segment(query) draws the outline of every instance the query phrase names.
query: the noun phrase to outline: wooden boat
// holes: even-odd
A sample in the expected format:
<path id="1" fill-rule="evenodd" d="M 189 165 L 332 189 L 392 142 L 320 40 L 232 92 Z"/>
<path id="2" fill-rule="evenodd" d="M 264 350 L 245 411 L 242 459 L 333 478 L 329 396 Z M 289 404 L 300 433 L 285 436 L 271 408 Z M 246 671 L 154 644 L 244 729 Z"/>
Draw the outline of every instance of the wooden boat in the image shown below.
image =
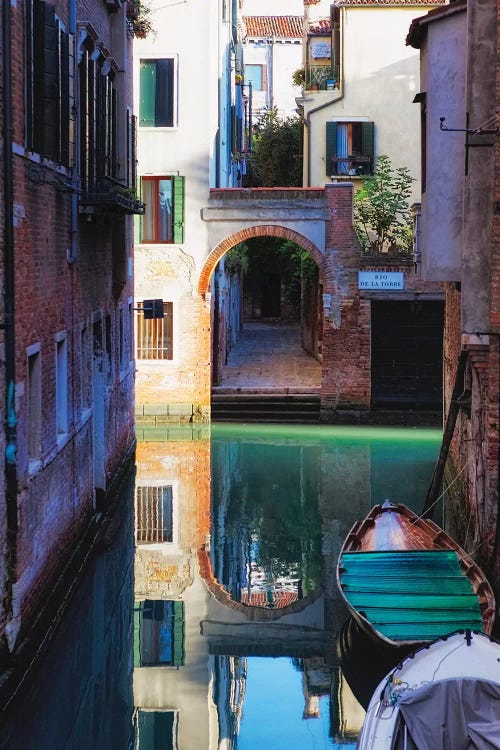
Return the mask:
<path id="1" fill-rule="evenodd" d="M 480 750 L 498 748 L 500 735 L 500 644 L 483 633 L 466 630 L 439 639 L 414 652 L 389 672 L 376 688 L 369 704 L 356 750 L 445 750 L 449 748 L 473 748 Z"/>
<path id="2" fill-rule="evenodd" d="M 413 648 L 460 629 L 478 630 L 488 634 L 492 632 L 495 615 L 495 601 L 492 589 L 479 567 L 455 541 L 432 521 L 419 517 L 403 504 L 386 503 L 375 506 L 364 520 L 355 524 L 346 538 L 340 554 L 337 569 L 337 581 L 348 608 L 364 632 L 376 642 L 382 642 L 398 647 Z"/>

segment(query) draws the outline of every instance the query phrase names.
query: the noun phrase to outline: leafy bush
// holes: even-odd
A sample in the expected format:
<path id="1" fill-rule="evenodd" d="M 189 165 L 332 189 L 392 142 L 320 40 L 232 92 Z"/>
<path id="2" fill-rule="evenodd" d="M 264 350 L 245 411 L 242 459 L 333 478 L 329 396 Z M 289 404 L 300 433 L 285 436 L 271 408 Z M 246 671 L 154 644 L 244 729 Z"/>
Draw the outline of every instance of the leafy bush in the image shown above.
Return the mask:
<path id="1" fill-rule="evenodd" d="M 374 175 L 365 179 L 362 188 L 354 195 L 354 225 L 359 241 L 366 252 L 398 252 L 409 253 L 412 247 L 413 225 L 410 205 L 411 185 L 414 180 L 406 167 L 394 168 L 388 156 L 383 155 L 377 158 Z"/>

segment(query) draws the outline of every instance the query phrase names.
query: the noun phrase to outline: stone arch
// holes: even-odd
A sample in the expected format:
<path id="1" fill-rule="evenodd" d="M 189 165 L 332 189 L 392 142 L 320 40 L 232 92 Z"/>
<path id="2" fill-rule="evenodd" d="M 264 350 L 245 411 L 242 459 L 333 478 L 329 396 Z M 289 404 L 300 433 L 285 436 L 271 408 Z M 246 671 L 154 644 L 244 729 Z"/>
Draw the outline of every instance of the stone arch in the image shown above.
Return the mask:
<path id="1" fill-rule="evenodd" d="M 213 249 L 208 256 L 201 272 L 198 284 L 198 293 L 203 296 L 210 291 L 210 280 L 217 264 L 226 252 L 236 245 L 250 238 L 267 236 L 276 237 L 294 242 L 308 252 L 317 264 L 322 274 L 326 271 L 324 254 L 305 236 L 291 229 L 278 225 L 257 225 L 240 230 L 230 235 Z"/>
<path id="2" fill-rule="evenodd" d="M 320 586 L 312 593 L 281 608 L 271 609 L 243 604 L 233 600 L 227 591 L 214 576 L 209 554 L 205 549 L 201 548 L 198 552 L 198 561 L 200 574 L 207 589 L 218 602 L 229 609 L 242 615 L 249 620 L 263 622 L 273 622 L 277 621 L 286 615 L 295 614 L 302 612 L 324 594 Z"/>

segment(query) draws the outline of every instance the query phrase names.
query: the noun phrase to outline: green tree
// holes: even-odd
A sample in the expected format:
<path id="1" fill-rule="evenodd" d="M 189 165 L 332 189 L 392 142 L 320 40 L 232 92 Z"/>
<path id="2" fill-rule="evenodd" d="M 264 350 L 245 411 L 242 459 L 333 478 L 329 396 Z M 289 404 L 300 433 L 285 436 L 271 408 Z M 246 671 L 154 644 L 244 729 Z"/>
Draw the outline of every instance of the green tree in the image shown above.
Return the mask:
<path id="1" fill-rule="evenodd" d="M 259 119 L 255 125 L 253 135 L 252 151 L 249 158 L 251 170 L 250 178 L 246 181 L 248 187 L 302 187 L 302 151 L 303 123 L 299 117 L 290 117 L 282 118 L 278 115 L 277 108 L 265 112 Z"/>
<path id="2" fill-rule="evenodd" d="M 362 188 L 354 195 L 354 225 L 359 240 L 364 250 L 371 252 L 410 252 L 412 245 L 412 220 L 410 204 L 411 185 L 414 180 L 406 167 L 394 168 L 388 156 L 383 155 L 377 158 L 374 175 L 365 179 Z"/>

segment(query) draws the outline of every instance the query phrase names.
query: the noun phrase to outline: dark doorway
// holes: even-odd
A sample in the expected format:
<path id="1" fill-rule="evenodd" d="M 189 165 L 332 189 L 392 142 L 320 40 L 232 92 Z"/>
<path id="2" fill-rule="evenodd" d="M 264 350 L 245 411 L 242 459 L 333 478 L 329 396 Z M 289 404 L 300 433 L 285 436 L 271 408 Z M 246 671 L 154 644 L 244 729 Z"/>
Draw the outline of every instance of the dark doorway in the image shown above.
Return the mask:
<path id="1" fill-rule="evenodd" d="M 281 318 L 281 275 L 276 273 L 271 273 L 263 280 L 262 285 L 261 312 L 263 318 Z"/>
<path id="2" fill-rule="evenodd" d="M 381 301 L 371 303 L 372 352 L 371 357 L 372 389 L 372 408 L 405 409 L 441 411 L 442 405 L 442 369 L 444 316 L 443 301 Z"/>

